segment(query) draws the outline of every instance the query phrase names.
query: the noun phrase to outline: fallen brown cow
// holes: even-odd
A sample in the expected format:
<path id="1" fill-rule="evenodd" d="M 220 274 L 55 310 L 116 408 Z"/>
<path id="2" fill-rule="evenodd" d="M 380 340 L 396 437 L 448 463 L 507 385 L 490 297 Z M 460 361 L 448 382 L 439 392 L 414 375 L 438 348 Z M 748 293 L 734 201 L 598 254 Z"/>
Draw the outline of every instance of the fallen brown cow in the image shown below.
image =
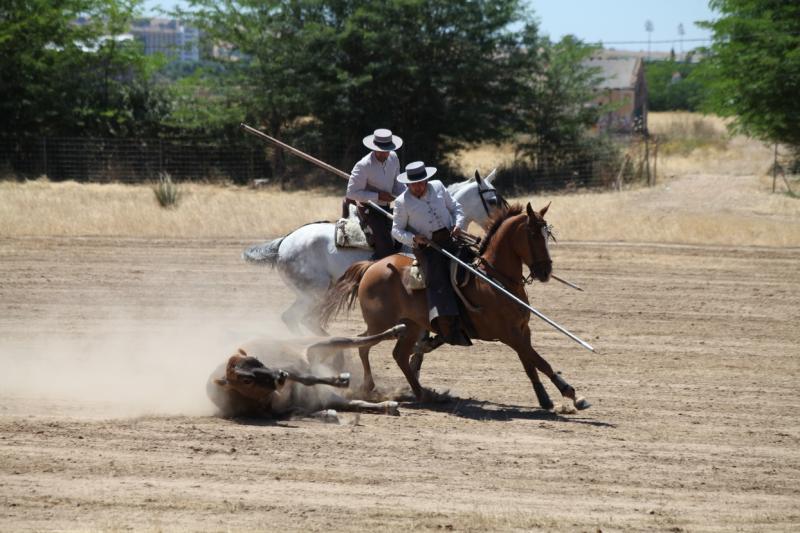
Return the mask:
<path id="1" fill-rule="evenodd" d="M 385 340 L 399 337 L 405 330 L 405 325 L 399 325 L 377 335 L 366 337 L 320 337 L 288 341 L 266 340 L 253 343 L 253 348 L 241 348 L 212 374 L 207 385 L 208 396 L 224 416 L 284 416 L 292 414 L 311 414 L 330 409 L 370 411 L 397 415 L 397 401 L 386 401 L 377 403 L 348 399 L 329 388 L 315 387 L 321 385 L 339 388 L 349 387 L 350 373 L 340 373 L 334 376 L 320 377 L 312 374 L 312 367 L 323 361 L 327 363 L 337 359 L 340 363 L 335 373 L 341 370 L 341 351 L 345 349 L 370 346 Z M 258 358 L 248 355 L 248 351 L 259 355 L 269 362 L 271 367 L 265 366 Z M 330 416 L 336 413 L 325 413 Z"/>

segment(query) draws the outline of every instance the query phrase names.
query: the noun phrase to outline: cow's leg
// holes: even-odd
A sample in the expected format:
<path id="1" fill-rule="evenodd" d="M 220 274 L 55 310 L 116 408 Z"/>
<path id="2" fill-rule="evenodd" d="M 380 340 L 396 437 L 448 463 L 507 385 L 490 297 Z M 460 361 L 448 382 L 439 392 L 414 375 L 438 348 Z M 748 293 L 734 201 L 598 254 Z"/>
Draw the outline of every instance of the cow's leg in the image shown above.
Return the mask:
<path id="1" fill-rule="evenodd" d="M 334 353 L 338 350 L 353 348 L 370 347 L 384 340 L 395 338 L 405 334 L 406 328 L 405 324 L 400 324 L 374 335 L 363 335 L 356 337 L 332 337 L 318 342 L 310 346 L 307 350 L 307 354 L 324 354 L 326 355 Z"/>
<path id="2" fill-rule="evenodd" d="M 309 374 L 301 373 L 295 373 L 290 371 L 286 371 L 288 379 L 289 379 L 307 386 L 320 385 L 327 385 L 340 388 L 345 388 L 349 386 L 350 380 L 350 373 L 342 373 L 337 376 L 327 377 L 320 377 Z"/>
<path id="3" fill-rule="evenodd" d="M 337 395 L 328 399 L 327 403 L 329 407 L 345 411 L 361 411 L 392 415 L 399 415 L 398 402 L 394 401 L 371 402 L 360 400 L 347 399 Z"/>
<path id="4" fill-rule="evenodd" d="M 307 356 L 309 360 L 326 359 L 348 348 L 358 348 L 364 372 L 362 389 L 366 394 L 374 389 L 374 382 L 369 361 L 369 351 L 372 346 L 384 340 L 397 337 L 405 334 L 406 326 L 401 324 L 374 335 L 366 335 L 368 331 L 358 337 L 334 337 L 320 341 L 310 346 L 306 351 Z"/>

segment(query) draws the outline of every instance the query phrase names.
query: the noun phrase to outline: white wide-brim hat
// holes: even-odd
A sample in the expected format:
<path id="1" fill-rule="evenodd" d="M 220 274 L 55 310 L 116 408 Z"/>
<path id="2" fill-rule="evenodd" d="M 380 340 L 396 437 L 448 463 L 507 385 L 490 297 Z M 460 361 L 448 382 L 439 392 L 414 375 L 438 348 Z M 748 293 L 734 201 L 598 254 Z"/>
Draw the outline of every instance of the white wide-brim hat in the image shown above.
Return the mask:
<path id="1" fill-rule="evenodd" d="M 386 152 L 399 149 L 402 145 L 403 141 L 399 136 L 393 135 L 391 131 L 387 129 L 376 129 L 373 134 L 364 137 L 363 142 L 364 145 L 371 150 L 376 151 L 382 151 Z"/>
<path id="2" fill-rule="evenodd" d="M 434 167 L 426 167 L 422 161 L 418 161 L 407 164 L 404 172 L 398 175 L 397 180 L 398 182 L 406 184 L 415 183 L 427 180 L 434 175 L 438 170 Z"/>

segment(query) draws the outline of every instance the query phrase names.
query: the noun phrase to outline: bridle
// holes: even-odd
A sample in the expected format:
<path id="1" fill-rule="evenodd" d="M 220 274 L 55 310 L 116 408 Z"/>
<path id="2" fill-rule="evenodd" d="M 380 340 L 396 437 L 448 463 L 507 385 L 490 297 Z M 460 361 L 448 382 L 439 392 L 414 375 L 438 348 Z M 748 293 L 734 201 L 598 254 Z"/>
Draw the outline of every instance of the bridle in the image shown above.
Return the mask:
<path id="1" fill-rule="evenodd" d="M 532 284 L 536 279 L 531 266 L 527 265 L 529 269 L 529 275 L 523 277 L 520 281 L 516 281 L 509 278 L 504 274 L 500 272 L 490 263 L 480 256 L 475 259 L 478 264 L 483 265 L 485 269 L 491 276 L 503 278 L 508 282 L 507 285 L 513 285 L 520 284 L 524 286 Z M 533 238 L 533 232 L 537 230 L 541 231 L 546 241 L 551 239 L 555 242 L 557 242 L 552 225 L 543 220 L 541 223 L 535 220 L 536 227 L 532 229 L 530 226 L 530 217 L 528 217 L 528 222 L 526 222 L 526 236 L 530 253 L 532 258 L 534 249 Z"/>
<path id="2" fill-rule="evenodd" d="M 526 234 L 528 242 L 529 251 L 533 260 L 534 253 L 533 232 L 537 230 L 541 232 L 545 240 L 545 245 L 550 238 L 555 242 L 557 242 L 553 232 L 553 226 L 549 224 L 542 218 L 541 224 L 538 220 L 531 221 L 529 216 L 526 225 Z M 529 270 L 529 274 L 527 277 L 523 277 L 522 282 L 523 285 L 527 285 L 532 284 L 535 280 L 533 269 L 532 265 L 528 265 Z M 535 228 L 531 229 L 529 224 L 534 221 Z"/>
<path id="3" fill-rule="evenodd" d="M 480 200 L 487 216 L 491 218 L 491 214 L 489 204 L 493 204 L 494 207 L 507 208 L 509 204 L 500 194 L 496 189 L 490 188 L 482 189 L 479 182 L 478 185 L 478 191 Z M 487 200 L 484 195 L 492 192 L 495 192 L 495 197 Z"/>

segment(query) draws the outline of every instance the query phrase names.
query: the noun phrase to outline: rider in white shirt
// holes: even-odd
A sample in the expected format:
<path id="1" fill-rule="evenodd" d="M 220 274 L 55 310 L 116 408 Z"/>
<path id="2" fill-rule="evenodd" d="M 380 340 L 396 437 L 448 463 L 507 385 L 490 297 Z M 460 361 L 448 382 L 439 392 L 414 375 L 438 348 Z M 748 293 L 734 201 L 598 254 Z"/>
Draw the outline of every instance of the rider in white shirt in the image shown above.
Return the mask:
<path id="1" fill-rule="evenodd" d="M 403 140 L 387 129 L 376 129 L 374 134 L 363 138 L 363 144 L 372 151 L 356 163 L 351 173 L 347 188 L 346 201 L 357 202 L 359 213 L 364 223 L 371 230 L 375 247 L 374 259 L 380 259 L 395 252 L 397 247 L 390 234 L 391 220 L 368 206 L 367 202 L 371 201 L 391 213 L 390 203 L 405 190 L 405 186 L 396 180 L 400 170 L 399 159 L 395 151 L 402 146 Z"/>
<path id="2" fill-rule="evenodd" d="M 431 241 L 453 253 L 457 250 L 453 238 L 465 229 L 466 223 L 461 206 L 449 193 L 440 180 L 429 181 L 438 169 L 426 166 L 418 160 L 406 166 L 406 171 L 398 176 L 397 180 L 407 185 L 407 190 L 396 199 L 394 218 L 391 233 L 396 240 L 411 246 L 420 262 L 425 274 L 430 323 L 442 336 L 445 342 L 467 346 L 472 345 L 463 330 L 459 318 L 459 309 L 449 276 L 449 258 L 428 245 Z"/>

